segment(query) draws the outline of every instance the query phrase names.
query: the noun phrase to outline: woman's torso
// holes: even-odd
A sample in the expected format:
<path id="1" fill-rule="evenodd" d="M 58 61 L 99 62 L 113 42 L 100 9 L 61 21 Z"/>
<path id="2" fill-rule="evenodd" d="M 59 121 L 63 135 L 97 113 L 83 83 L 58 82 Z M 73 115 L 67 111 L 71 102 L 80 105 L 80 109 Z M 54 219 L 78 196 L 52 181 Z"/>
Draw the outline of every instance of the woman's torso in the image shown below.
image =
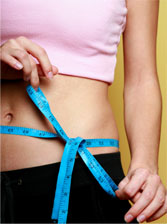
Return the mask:
<path id="1" fill-rule="evenodd" d="M 119 43 L 121 34 L 125 28 L 127 11 L 126 4 L 126 0 L 109 0 L 79 1 L 75 0 L 71 1 L 61 1 L 49 0 L 46 5 L 45 0 L 32 1 L 10 0 L 2 0 L 2 43 L 11 38 L 16 38 L 20 36 L 24 36 L 38 44 L 45 49 L 52 64 L 57 66 L 60 74 L 55 77 L 52 81 L 42 80 L 40 86 L 48 100 L 53 113 L 62 127 L 69 137 L 96 138 L 110 138 L 119 139 L 118 132 L 108 97 L 108 83 L 112 83 L 114 79 L 114 72 L 116 61 L 117 48 Z M 59 139 L 49 140 L 30 137 L 11 135 L 2 135 L 2 170 L 16 169 L 56 162 L 61 160 L 61 156 L 64 148 L 64 143 Z M 53 127 L 43 116 L 31 101 L 26 92 L 26 81 L 2 81 L 2 106 L 1 117 L 2 125 L 21 126 L 50 131 L 54 131 Z M 103 148 L 88 148 L 93 154 L 97 153 L 116 152 L 119 148 L 111 147 Z M 20 12 L 20 11 L 24 12 L 24 18 Z"/>
<path id="2" fill-rule="evenodd" d="M 40 87 L 44 93 L 49 103 L 52 112 L 66 133 L 70 137 L 75 137 L 79 136 L 83 138 L 110 138 L 119 139 L 118 131 L 111 107 L 108 97 L 108 84 L 104 82 L 95 80 L 58 74 L 51 80 L 41 79 L 40 83 Z M 59 139 L 42 139 L 24 136 L 2 134 L 1 141 L 2 151 L 1 170 L 21 169 L 20 168 L 36 166 L 60 161 L 64 147 L 64 142 Z M 28 83 L 21 80 L 15 80 L 13 81 L 2 81 L 1 86 L 1 103 L 2 107 L 1 112 L 1 125 L 15 126 L 19 126 L 54 132 L 54 128 L 36 107 L 30 99 L 26 91 L 26 86 Z M 114 147 L 99 147 L 97 148 L 88 148 L 93 154 L 106 153 L 118 151 L 118 148 Z"/>

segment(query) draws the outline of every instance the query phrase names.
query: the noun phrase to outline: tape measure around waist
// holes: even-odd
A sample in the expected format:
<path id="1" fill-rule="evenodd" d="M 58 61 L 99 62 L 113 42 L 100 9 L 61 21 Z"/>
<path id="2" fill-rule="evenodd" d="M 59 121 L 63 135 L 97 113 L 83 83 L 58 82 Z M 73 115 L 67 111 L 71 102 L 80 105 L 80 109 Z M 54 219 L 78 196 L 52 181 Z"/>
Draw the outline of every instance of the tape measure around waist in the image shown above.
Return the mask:
<path id="1" fill-rule="evenodd" d="M 86 147 L 107 147 L 111 146 L 119 148 L 119 141 L 115 139 L 84 139 L 80 137 L 73 138 L 69 138 L 64 131 L 52 113 L 50 109 L 49 104 L 46 98 L 39 87 L 36 92 L 31 85 L 27 85 L 27 91 L 28 95 L 37 107 L 42 113 L 51 123 L 55 129 L 56 133 L 52 133 L 40 130 L 33 129 L 24 127 L 8 126 L 1 126 L 1 134 L 8 134 L 29 136 L 33 137 L 46 138 L 55 138 L 59 137 L 65 141 L 65 146 L 61 161 L 56 187 L 55 195 L 52 212 L 51 219 L 55 222 L 62 223 L 66 223 L 67 220 L 70 191 L 71 181 L 76 155 L 78 153 L 88 168 L 100 185 L 107 193 L 113 197 L 116 197 L 115 192 L 118 188 L 117 186 L 111 178 Z"/>

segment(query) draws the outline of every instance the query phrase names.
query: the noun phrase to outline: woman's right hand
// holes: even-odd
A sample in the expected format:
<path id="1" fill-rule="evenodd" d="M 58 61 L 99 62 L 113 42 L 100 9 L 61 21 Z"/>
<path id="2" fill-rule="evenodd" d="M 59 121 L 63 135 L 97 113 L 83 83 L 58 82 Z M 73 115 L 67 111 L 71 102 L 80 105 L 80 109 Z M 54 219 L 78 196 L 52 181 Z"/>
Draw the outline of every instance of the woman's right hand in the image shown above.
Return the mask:
<path id="1" fill-rule="evenodd" d="M 21 36 L 15 39 L 10 39 L 1 45 L 0 50 L 0 59 L 2 63 L 1 69 L 2 79 L 13 79 L 22 78 L 26 81 L 29 81 L 36 91 L 39 85 L 39 76 L 43 76 L 48 78 L 50 79 L 54 77 L 52 76 L 58 74 L 58 68 L 55 66 L 51 65 L 50 61 L 46 52 L 44 49 L 32 41 L 23 36 Z M 13 76 L 11 71 L 10 77 L 5 77 L 5 70 L 7 70 L 7 68 L 12 70 L 19 71 L 18 73 L 16 72 L 20 77 Z M 39 64 L 36 63 L 33 57 L 35 57 L 39 62 Z"/>

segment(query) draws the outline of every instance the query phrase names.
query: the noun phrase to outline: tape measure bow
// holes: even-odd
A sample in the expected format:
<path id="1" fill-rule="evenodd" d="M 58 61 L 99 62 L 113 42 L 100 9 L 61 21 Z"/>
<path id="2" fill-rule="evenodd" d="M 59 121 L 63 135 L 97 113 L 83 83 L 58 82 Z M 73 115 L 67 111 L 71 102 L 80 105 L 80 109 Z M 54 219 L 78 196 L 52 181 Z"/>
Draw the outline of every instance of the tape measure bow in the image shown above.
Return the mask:
<path id="1" fill-rule="evenodd" d="M 43 138 L 54 138 L 58 137 L 62 138 L 65 142 L 65 146 L 61 161 L 60 166 L 56 187 L 55 195 L 51 219 L 54 221 L 58 220 L 58 223 L 66 223 L 68 214 L 68 208 L 69 202 L 71 181 L 76 155 L 78 153 L 88 168 L 100 185 L 107 193 L 113 197 L 116 197 L 115 192 L 118 188 L 117 186 L 111 178 L 86 147 L 106 147 L 113 146 L 119 148 L 119 141 L 115 139 L 84 139 L 80 137 L 73 138 L 69 138 L 64 131 L 52 113 L 50 109 L 49 104 L 46 98 L 39 87 L 36 92 L 31 85 L 27 85 L 27 92 L 31 99 L 44 116 L 50 121 L 54 128 L 57 134 L 29 128 L 22 127 L 8 126 L 1 126 L 1 133 L 6 134 L 26 135 L 27 136 Z"/>

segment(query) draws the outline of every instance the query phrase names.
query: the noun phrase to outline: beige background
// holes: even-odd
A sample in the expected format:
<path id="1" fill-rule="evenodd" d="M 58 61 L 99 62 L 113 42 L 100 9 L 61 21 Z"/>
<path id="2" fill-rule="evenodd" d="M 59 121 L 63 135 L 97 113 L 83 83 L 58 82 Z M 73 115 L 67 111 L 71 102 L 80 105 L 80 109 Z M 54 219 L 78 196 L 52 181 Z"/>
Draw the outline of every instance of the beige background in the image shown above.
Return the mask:
<path id="1" fill-rule="evenodd" d="M 167 0 L 160 0 L 159 21 L 158 27 L 157 46 L 157 64 L 159 80 L 163 99 L 162 125 L 161 134 L 160 148 L 159 161 L 159 173 L 163 182 L 167 187 Z M 115 72 L 115 78 L 114 83 L 110 86 L 109 90 L 109 94 L 110 100 L 116 120 L 118 126 L 120 138 L 120 145 L 121 157 L 125 174 L 127 173 L 128 166 L 130 161 L 130 157 L 128 144 L 124 127 L 123 106 L 123 88 L 124 80 L 123 63 L 122 40 L 121 36 L 121 41 L 118 49 L 117 60 L 117 64 Z M 167 223 L 167 215 L 153 222 L 151 223 Z"/>

